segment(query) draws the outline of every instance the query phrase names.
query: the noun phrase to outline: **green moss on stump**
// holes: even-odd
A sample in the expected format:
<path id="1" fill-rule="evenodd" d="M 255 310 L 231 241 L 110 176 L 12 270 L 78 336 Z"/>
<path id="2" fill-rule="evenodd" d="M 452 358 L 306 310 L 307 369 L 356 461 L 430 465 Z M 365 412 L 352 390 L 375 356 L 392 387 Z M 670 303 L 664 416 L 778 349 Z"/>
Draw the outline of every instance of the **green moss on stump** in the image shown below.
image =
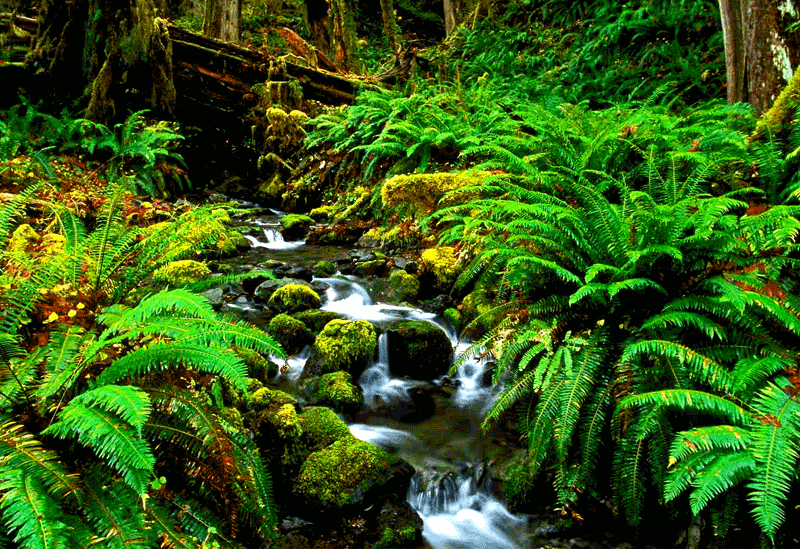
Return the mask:
<path id="1" fill-rule="evenodd" d="M 153 273 L 153 279 L 157 282 L 165 283 L 172 287 L 180 287 L 202 280 L 210 275 L 210 270 L 206 264 L 193 260 L 182 260 L 168 263 Z"/>
<path id="2" fill-rule="evenodd" d="M 443 197 L 449 192 L 456 189 L 480 184 L 487 176 L 489 172 L 476 172 L 468 175 L 459 173 L 440 173 L 397 175 L 387 180 L 381 190 L 381 196 L 384 206 L 391 208 L 402 206 L 409 206 L 420 213 L 428 213 L 436 209 Z"/>
<path id="3" fill-rule="evenodd" d="M 321 300 L 318 294 L 310 287 L 300 284 L 288 284 L 277 289 L 269 298 L 268 305 L 277 309 L 281 312 L 290 313 L 308 309 L 317 309 L 321 307 Z"/>
<path id="4" fill-rule="evenodd" d="M 295 214 L 287 214 L 279 220 L 282 227 L 282 233 L 286 236 L 287 234 L 292 235 L 302 234 L 314 223 L 314 219 L 307 215 Z"/>
<path id="5" fill-rule="evenodd" d="M 372 359 L 377 343 L 376 331 L 370 322 L 363 320 L 331 320 L 323 329 L 314 341 L 314 350 L 316 354 L 316 361 L 321 367 L 321 373 L 333 372 L 339 370 L 351 371 L 360 366 L 365 366 Z"/>

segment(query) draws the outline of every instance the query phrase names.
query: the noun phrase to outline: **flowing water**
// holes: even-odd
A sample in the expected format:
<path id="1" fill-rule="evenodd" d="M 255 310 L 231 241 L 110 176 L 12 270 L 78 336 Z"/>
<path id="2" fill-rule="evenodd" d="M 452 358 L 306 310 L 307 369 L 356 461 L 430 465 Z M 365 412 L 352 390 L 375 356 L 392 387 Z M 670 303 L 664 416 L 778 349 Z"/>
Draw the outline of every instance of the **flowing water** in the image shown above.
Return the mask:
<path id="1" fill-rule="evenodd" d="M 427 382 L 394 378 L 391 374 L 387 337 L 384 333 L 379 336 L 377 358 L 363 373 L 358 381 L 368 407 L 349 428 L 356 437 L 395 452 L 414 466 L 417 472 L 409 488 L 408 500 L 424 521 L 423 535 L 434 549 L 483 549 L 490 548 L 517 549 L 527 547 L 527 519 L 510 513 L 493 494 L 488 466 L 491 459 L 491 440 L 480 431 L 480 421 L 496 392 L 485 383 L 487 363 L 479 359 L 463 359 L 452 379 Z M 372 302 L 365 288 L 353 277 L 314 279 L 327 286 L 322 307 L 354 319 L 364 319 L 386 328 L 396 320 L 410 319 L 430 322 L 440 327 L 448 336 L 458 355 L 467 348 L 466 343 L 458 341 L 455 332 L 443 319 L 419 309 Z M 276 217 L 256 222 L 263 230 L 264 237 L 248 237 L 259 257 L 268 257 L 294 263 L 293 258 L 300 258 L 308 264 L 323 259 L 332 259 L 331 254 L 343 251 L 324 247 L 324 253 L 316 254 L 301 242 L 283 242 Z M 378 408 L 409 400 L 410 390 L 417 388 L 442 386 L 446 383 L 454 389 L 437 391 L 434 396 L 434 414 L 427 419 L 412 424 L 392 420 L 377 412 Z M 308 351 L 288 359 L 281 375 L 294 383 L 302 371 Z"/>

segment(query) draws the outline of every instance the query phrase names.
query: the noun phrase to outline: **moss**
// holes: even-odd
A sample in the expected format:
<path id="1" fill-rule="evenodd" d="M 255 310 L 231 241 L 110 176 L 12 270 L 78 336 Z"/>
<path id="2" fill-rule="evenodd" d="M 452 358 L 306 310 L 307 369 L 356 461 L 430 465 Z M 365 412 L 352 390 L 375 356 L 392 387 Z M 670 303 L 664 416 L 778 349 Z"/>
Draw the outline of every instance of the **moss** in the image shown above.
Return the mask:
<path id="1" fill-rule="evenodd" d="M 435 279 L 435 285 L 440 291 L 449 292 L 456 279 L 459 272 L 458 261 L 455 248 L 447 246 L 426 249 L 421 256 L 421 261 L 428 271 L 432 273 Z"/>
<path id="2" fill-rule="evenodd" d="M 276 428 L 280 436 L 285 439 L 295 439 L 299 437 L 303 434 L 303 429 L 294 405 L 292 404 L 285 404 L 280 407 L 278 411 L 270 417 L 271 422 Z"/>
<path id="3" fill-rule="evenodd" d="M 515 459 L 508 465 L 503 474 L 503 478 L 502 489 L 508 502 L 512 508 L 522 508 L 533 502 L 536 496 L 534 489 L 534 477 L 531 470 L 529 459 L 525 455 Z"/>
<path id="4" fill-rule="evenodd" d="M 288 116 L 290 121 L 293 125 L 302 127 L 304 125 L 308 122 L 309 118 L 304 112 L 297 110 L 292 110 Z"/>
<path id="5" fill-rule="evenodd" d="M 333 276 L 336 272 L 336 268 L 334 264 L 329 261 L 323 260 L 315 264 L 312 270 L 315 277 L 320 277 L 324 278 Z"/>
<path id="6" fill-rule="evenodd" d="M 376 259 L 374 260 L 361 262 L 355 265 L 354 270 L 354 274 L 359 277 L 377 276 L 385 270 L 386 266 L 385 260 Z"/>
<path id="7" fill-rule="evenodd" d="M 289 394 L 279 390 L 270 389 L 266 387 L 263 387 L 256 390 L 249 395 L 248 403 L 252 406 L 266 407 L 272 405 L 276 405 L 297 404 L 297 399 Z"/>
<path id="8" fill-rule="evenodd" d="M 443 313 L 444 318 L 450 323 L 457 332 L 460 330 L 462 318 L 461 317 L 461 313 L 458 309 L 452 308 L 447 308 Z"/>
<path id="9" fill-rule="evenodd" d="M 339 371 L 322 375 L 317 382 L 314 398 L 316 402 L 328 405 L 340 410 L 351 410 L 359 408 L 365 403 L 361 392 L 352 382 L 352 376 L 347 372 Z"/>
<path id="10" fill-rule="evenodd" d="M 436 209 L 443 197 L 449 192 L 456 189 L 480 184 L 487 176 L 489 172 L 477 172 L 469 174 L 455 173 L 442 173 L 397 175 L 387 180 L 382 187 L 381 195 L 384 206 L 391 208 L 402 206 L 408 206 L 419 213 L 428 213 Z"/>
<path id="11" fill-rule="evenodd" d="M 300 284 L 288 284 L 279 288 L 269 297 L 268 306 L 277 308 L 283 312 L 295 312 L 308 309 L 317 309 L 321 307 L 321 300 L 318 294 L 310 287 Z"/>
<path id="12" fill-rule="evenodd" d="M 226 255 L 234 254 L 240 249 L 245 249 L 250 247 L 249 241 L 238 231 L 232 229 L 221 235 L 220 236 L 215 244 L 215 249 L 220 253 Z"/>
<path id="13" fill-rule="evenodd" d="M 313 453 L 306 459 L 295 482 L 294 493 L 303 503 L 312 508 L 321 510 L 342 508 L 352 501 L 355 495 L 360 494 L 366 486 L 380 482 L 386 473 L 386 466 L 393 458 L 383 450 L 369 443 L 361 441 L 351 435 L 335 442 L 326 448 Z"/>
<path id="14" fill-rule="evenodd" d="M 210 271 L 206 264 L 193 260 L 182 260 L 168 263 L 153 273 L 153 279 L 157 282 L 166 283 L 173 287 L 180 287 L 204 279 L 210 275 Z"/>
<path id="15" fill-rule="evenodd" d="M 315 451 L 325 448 L 336 441 L 351 435 L 348 427 L 331 408 L 322 406 L 308 407 L 300 414 L 299 421 L 304 434 L 303 441 L 309 453 Z"/>
<path id="16" fill-rule="evenodd" d="M 780 135 L 789 128 L 795 116 L 795 112 L 800 102 L 800 71 L 795 71 L 790 81 L 775 101 L 773 105 L 759 120 L 755 130 L 748 141 L 751 142 L 757 140 L 763 139 L 767 131 L 772 135 Z"/>
<path id="17" fill-rule="evenodd" d="M 377 343 L 376 333 L 372 324 L 364 320 L 331 320 L 323 329 L 317 337 L 314 343 L 314 348 L 323 372 L 330 372 L 338 370 L 348 370 L 356 364 L 366 364 L 372 359 Z"/>
<path id="18" fill-rule="evenodd" d="M 314 219 L 307 215 L 295 214 L 287 214 L 279 220 L 284 231 L 295 232 L 300 231 L 304 231 L 314 223 Z"/>
<path id="19" fill-rule="evenodd" d="M 369 187 L 361 186 L 357 186 L 352 192 L 355 198 L 355 200 L 343 211 L 335 215 L 335 220 L 339 221 L 347 219 L 351 217 L 358 217 L 362 214 L 366 213 L 367 209 L 366 207 L 370 201 L 372 196 L 372 191 Z"/>
<path id="20" fill-rule="evenodd" d="M 282 313 L 272 318 L 269 324 L 268 329 L 269 334 L 275 339 L 288 354 L 295 354 L 312 342 L 313 336 L 304 323 L 286 314 Z"/>
<path id="21" fill-rule="evenodd" d="M 397 269 L 392 272 L 389 277 L 389 280 L 399 298 L 400 301 L 406 301 L 413 300 L 417 295 L 420 285 L 418 278 L 401 269 Z"/>
<path id="22" fill-rule="evenodd" d="M 331 215 L 332 210 L 331 206 L 321 206 L 311 210 L 309 214 L 314 220 L 324 221 L 329 219 Z"/>
<path id="23" fill-rule="evenodd" d="M 277 372 L 273 364 L 256 351 L 251 349 L 234 347 L 236 353 L 247 366 L 249 372 L 252 377 L 260 381 L 264 381 Z"/>
<path id="24" fill-rule="evenodd" d="M 488 312 L 492 309 L 492 302 L 486 290 L 478 288 L 463 298 L 462 305 L 462 313 L 466 321 L 471 321 L 479 316 Z"/>
<path id="25" fill-rule="evenodd" d="M 301 321 L 314 333 L 319 333 L 331 320 L 343 319 L 342 315 L 336 312 L 317 309 L 311 309 L 298 312 L 291 315 L 296 319 Z"/>
<path id="26" fill-rule="evenodd" d="M 24 253 L 34 244 L 38 244 L 40 237 L 38 233 L 28 224 L 22 224 L 14 230 L 7 246 L 8 252 L 19 254 Z"/>
<path id="27" fill-rule="evenodd" d="M 275 134 L 287 130 L 290 120 L 289 116 L 282 108 L 272 107 L 266 110 L 266 116 L 270 126 L 270 131 Z"/>

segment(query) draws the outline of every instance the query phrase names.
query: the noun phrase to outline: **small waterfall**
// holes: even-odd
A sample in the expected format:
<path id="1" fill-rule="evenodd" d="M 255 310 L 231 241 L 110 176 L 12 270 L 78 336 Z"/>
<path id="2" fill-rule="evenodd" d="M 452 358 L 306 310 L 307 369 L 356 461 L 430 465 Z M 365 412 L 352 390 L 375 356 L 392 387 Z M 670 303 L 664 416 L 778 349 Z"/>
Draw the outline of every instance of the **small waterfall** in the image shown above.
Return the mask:
<path id="1" fill-rule="evenodd" d="M 285 241 L 279 229 L 280 224 L 261 224 L 265 242 L 251 235 L 243 235 L 250 242 L 252 247 L 261 248 L 266 248 L 272 250 L 285 250 L 297 248 L 305 244 L 305 240 L 291 241 Z"/>
<path id="2" fill-rule="evenodd" d="M 462 357 L 455 377 L 458 387 L 453 399 L 454 404 L 460 408 L 473 407 L 480 409 L 487 408 L 493 392 L 492 388 L 484 385 L 483 383 L 488 365 L 487 359 L 483 357 L 461 356 L 468 348 L 469 344 L 465 342 L 458 342 L 455 353 L 457 357 Z"/>
<path id="3" fill-rule="evenodd" d="M 269 357 L 275 362 L 280 364 L 276 380 L 283 378 L 287 379 L 291 383 L 296 385 L 298 379 L 301 374 L 310 353 L 310 347 L 306 346 L 299 354 L 290 357 L 284 360 L 276 357 Z"/>
<path id="4" fill-rule="evenodd" d="M 433 486 L 421 490 L 419 478 L 413 479 L 408 494 L 408 501 L 422 517 L 424 522 L 423 534 L 433 549 L 483 549 L 487 548 L 518 549 L 526 546 L 526 518 L 510 514 L 501 503 L 490 495 L 478 489 L 472 476 L 456 478 L 452 475 L 446 475 Z"/>
<path id="5" fill-rule="evenodd" d="M 374 363 L 363 372 L 359 381 L 367 406 L 398 401 L 408 397 L 408 389 L 418 384 L 418 382 L 392 378 L 389 369 L 388 336 L 383 332 L 378 338 L 378 361 Z"/>

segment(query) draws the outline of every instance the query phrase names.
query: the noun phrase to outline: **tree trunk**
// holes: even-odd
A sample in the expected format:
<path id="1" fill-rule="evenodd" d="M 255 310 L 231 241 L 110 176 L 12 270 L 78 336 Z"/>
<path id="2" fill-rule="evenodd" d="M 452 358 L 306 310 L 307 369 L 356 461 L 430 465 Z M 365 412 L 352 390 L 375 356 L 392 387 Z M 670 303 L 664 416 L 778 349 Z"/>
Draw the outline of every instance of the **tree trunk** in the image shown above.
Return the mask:
<path id="1" fill-rule="evenodd" d="M 397 48 L 396 31 L 397 27 L 395 10 L 394 9 L 393 0 L 380 0 L 381 5 L 383 22 L 385 35 L 387 39 L 388 45 L 393 54 L 397 55 Z"/>
<path id="2" fill-rule="evenodd" d="M 238 43 L 240 34 L 241 6 L 241 0 L 207 0 L 204 20 L 203 31 L 204 35 L 211 38 L 217 38 L 230 43 Z"/>
<path id="3" fill-rule="evenodd" d="M 329 56 L 331 52 L 331 38 L 329 30 L 329 9 L 327 0 L 306 0 L 304 4 L 305 8 L 304 13 L 306 25 L 311 38 L 312 44 L 325 55 Z"/>
<path id="4" fill-rule="evenodd" d="M 787 31 L 788 26 L 797 18 L 797 6 L 795 0 L 719 0 L 725 47 L 727 82 L 727 97 L 729 102 L 747 101 L 752 105 L 755 112 L 759 116 L 769 109 L 791 78 L 800 58 L 800 37 Z"/>
<path id="5" fill-rule="evenodd" d="M 344 70 L 358 74 L 361 70 L 360 62 L 358 56 L 359 47 L 356 32 L 355 4 L 353 0 L 331 0 L 332 31 L 334 59 L 337 65 Z"/>
<path id="6" fill-rule="evenodd" d="M 171 45 L 167 30 L 162 21 L 155 18 L 153 0 L 42 0 L 34 55 L 31 62 L 40 73 L 39 89 L 47 90 L 49 96 L 42 98 L 56 110 L 72 104 L 78 98 L 87 105 L 84 116 L 108 124 L 125 119 L 129 112 L 148 108 L 161 117 L 171 117 L 174 111 L 175 95 L 172 72 Z"/>

